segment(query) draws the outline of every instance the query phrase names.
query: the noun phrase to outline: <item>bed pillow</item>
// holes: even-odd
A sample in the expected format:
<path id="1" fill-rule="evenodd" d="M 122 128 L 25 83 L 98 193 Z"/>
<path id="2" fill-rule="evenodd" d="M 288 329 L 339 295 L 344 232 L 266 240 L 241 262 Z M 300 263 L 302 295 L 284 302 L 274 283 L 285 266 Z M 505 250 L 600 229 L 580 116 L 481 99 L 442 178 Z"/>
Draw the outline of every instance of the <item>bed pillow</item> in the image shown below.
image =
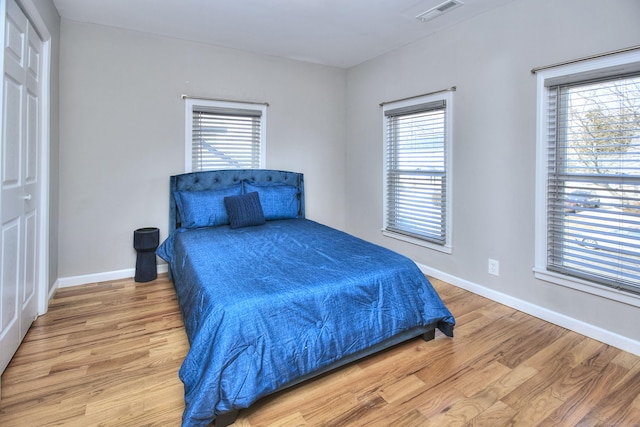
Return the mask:
<path id="1" fill-rule="evenodd" d="M 230 223 L 232 229 L 265 224 L 265 216 L 264 216 L 259 196 L 257 192 L 252 192 L 241 195 L 225 197 L 224 202 Z"/>
<path id="2" fill-rule="evenodd" d="M 174 196 L 181 221 L 181 227 L 186 228 L 196 228 L 210 226 L 216 226 L 228 224 L 229 220 L 224 203 L 224 198 L 229 196 L 242 195 L 242 187 L 239 182 L 238 184 L 214 190 L 190 191 L 175 191 Z"/>
<path id="3" fill-rule="evenodd" d="M 297 187 L 284 184 L 254 184 L 244 180 L 244 193 L 256 192 L 258 193 L 264 215 L 266 220 L 286 219 L 297 218 L 300 208 L 299 191 Z"/>

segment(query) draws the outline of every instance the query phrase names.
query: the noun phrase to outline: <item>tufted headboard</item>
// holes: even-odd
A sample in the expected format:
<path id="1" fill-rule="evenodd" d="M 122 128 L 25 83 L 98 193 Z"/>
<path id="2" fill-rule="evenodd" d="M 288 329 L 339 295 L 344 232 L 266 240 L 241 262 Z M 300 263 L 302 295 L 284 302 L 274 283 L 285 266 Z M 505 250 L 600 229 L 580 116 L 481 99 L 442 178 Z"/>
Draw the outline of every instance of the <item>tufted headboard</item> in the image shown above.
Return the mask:
<path id="1" fill-rule="evenodd" d="M 300 211 L 298 217 L 305 218 L 304 187 L 303 174 L 295 172 L 264 169 L 238 169 L 236 170 L 219 170 L 196 172 L 175 175 L 170 177 L 170 183 L 169 226 L 169 233 L 180 227 L 180 220 L 174 196 L 174 191 L 193 191 L 210 190 L 228 186 L 245 180 L 254 183 L 275 183 L 292 185 L 297 187 L 300 192 Z"/>

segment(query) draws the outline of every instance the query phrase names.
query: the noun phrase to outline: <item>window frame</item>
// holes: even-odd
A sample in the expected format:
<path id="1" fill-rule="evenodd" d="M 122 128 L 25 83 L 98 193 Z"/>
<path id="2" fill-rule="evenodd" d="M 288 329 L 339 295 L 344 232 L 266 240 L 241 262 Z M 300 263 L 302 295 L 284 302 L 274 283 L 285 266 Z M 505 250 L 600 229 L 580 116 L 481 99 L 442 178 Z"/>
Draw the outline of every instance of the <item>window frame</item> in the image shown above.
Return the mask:
<path id="1" fill-rule="evenodd" d="M 536 171 L 535 194 L 535 255 L 533 272 L 536 278 L 544 281 L 631 305 L 640 307 L 640 294 L 638 294 L 588 280 L 552 271 L 547 268 L 548 234 L 547 202 L 548 198 L 547 190 L 548 176 L 548 144 L 549 114 L 548 102 L 550 90 L 548 86 L 553 85 L 585 81 L 607 77 L 622 76 L 626 74 L 640 70 L 640 52 L 632 51 L 598 57 L 565 64 L 535 71 L 537 80 L 536 108 Z"/>
<path id="2" fill-rule="evenodd" d="M 267 104 L 220 100 L 205 99 L 199 98 L 185 98 L 185 173 L 209 169 L 202 169 L 194 170 L 192 157 L 193 151 L 193 113 L 199 109 L 214 108 L 245 110 L 250 110 L 260 112 L 260 141 L 259 168 L 266 168 L 266 126 Z"/>
<path id="3" fill-rule="evenodd" d="M 448 254 L 453 253 L 452 240 L 452 163 L 453 129 L 453 90 L 448 90 L 382 104 L 383 132 L 383 223 L 381 231 L 384 236 L 410 243 Z M 388 225 L 388 175 L 389 171 L 388 164 L 388 122 L 389 118 L 384 114 L 388 111 L 403 108 L 410 108 L 422 104 L 441 102 L 445 103 L 445 116 L 444 131 L 445 135 L 444 148 L 444 169 L 445 183 L 444 195 L 445 199 L 443 220 L 445 228 L 444 244 L 442 244 L 393 231 L 387 229 Z"/>

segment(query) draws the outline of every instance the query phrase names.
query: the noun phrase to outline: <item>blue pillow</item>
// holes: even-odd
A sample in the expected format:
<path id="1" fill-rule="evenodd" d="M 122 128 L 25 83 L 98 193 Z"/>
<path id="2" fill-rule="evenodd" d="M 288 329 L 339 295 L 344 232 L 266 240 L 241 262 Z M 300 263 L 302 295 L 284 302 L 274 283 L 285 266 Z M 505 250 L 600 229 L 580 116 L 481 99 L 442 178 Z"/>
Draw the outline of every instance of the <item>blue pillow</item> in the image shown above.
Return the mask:
<path id="1" fill-rule="evenodd" d="M 266 220 L 286 219 L 297 218 L 299 213 L 300 207 L 299 191 L 297 187 L 284 184 L 253 184 L 247 181 L 243 181 L 244 193 L 257 192 L 261 203 L 264 214 Z"/>
<path id="2" fill-rule="evenodd" d="M 257 192 L 252 192 L 242 195 L 225 197 L 224 202 L 230 223 L 230 227 L 234 229 L 243 227 L 260 225 L 265 224 L 265 217 L 263 213 L 259 196 Z"/>
<path id="3" fill-rule="evenodd" d="M 181 227 L 188 228 L 193 228 L 224 225 L 229 223 L 229 221 L 224 204 L 224 198 L 230 196 L 238 195 L 242 194 L 242 187 L 240 183 L 238 184 L 214 190 L 190 191 L 175 191 L 174 196 L 181 221 Z"/>

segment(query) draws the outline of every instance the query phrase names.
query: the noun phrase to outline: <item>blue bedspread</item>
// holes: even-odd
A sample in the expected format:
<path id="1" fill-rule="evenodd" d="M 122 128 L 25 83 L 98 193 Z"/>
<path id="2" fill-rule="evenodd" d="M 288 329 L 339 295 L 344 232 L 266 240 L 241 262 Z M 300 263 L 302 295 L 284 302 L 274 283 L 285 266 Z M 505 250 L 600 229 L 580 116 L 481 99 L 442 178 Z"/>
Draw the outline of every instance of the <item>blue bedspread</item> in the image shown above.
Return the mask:
<path id="1" fill-rule="evenodd" d="M 169 262 L 191 348 L 179 372 L 185 388 L 184 426 L 208 425 L 218 414 L 248 407 L 259 398 L 300 377 L 418 325 L 436 324 L 441 331 L 452 336 L 454 319 L 426 278 L 412 260 L 394 252 L 306 219 L 268 221 L 265 225 L 232 230 L 227 226 L 176 231 L 158 248 L 158 255 Z"/>

